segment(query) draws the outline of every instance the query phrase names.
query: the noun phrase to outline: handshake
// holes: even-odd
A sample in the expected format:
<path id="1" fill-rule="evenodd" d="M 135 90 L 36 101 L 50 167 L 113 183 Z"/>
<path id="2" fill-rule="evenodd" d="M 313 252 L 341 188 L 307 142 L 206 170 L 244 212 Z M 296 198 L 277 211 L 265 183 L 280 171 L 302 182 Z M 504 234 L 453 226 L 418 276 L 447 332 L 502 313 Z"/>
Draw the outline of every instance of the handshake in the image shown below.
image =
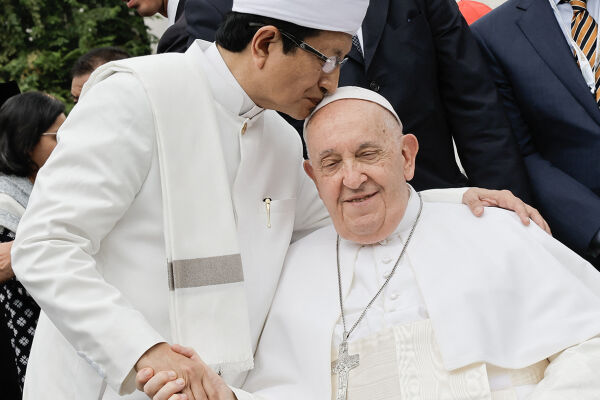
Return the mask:
<path id="1" fill-rule="evenodd" d="M 159 343 L 148 350 L 138 361 L 135 367 L 137 372 L 136 379 L 137 389 L 144 392 L 153 400 L 236 400 L 235 395 L 223 379 L 201 360 L 199 356 L 192 349 L 175 344 Z"/>

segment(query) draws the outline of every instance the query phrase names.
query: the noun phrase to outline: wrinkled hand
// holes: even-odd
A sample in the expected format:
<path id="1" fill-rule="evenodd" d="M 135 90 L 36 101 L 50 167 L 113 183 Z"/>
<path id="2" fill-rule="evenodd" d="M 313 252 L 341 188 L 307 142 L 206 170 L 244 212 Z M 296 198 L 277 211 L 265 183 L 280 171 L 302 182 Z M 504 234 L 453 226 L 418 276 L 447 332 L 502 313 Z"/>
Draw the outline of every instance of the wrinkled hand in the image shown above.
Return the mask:
<path id="1" fill-rule="evenodd" d="M 135 367 L 138 372 L 145 368 L 151 368 L 157 371 L 174 371 L 177 377 L 182 379 L 183 384 L 180 387 L 178 391 L 186 395 L 188 400 L 207 400 L 208 397 L 204 390 L 202 383 L 207 367 L 193 360 L 186 356 L 172 350 L 168 343 L 159 343 L 148 350 L 138 361 Z"/>
<path id="2" fill-rule="evenodd" d="M 12 269 L 11 262 L 11 250 L 13 241 L 8 242 L 0 243 L 0 283 L 4 282 L 14 277 L 14 273 Z"/>
<path id="3" fill-rule="evenodd" d="M 154 371 L 150 368 L 145 368 L 138 370 L 136 377 L 136 385 L 138 389 L 145 392 L 148 396 L 154 400 L 189 400 L 190 398 L 183 390 L 185 386 L 185 380 L 182 378 L 177 378 L 177 373 L 174 371 L 163 370 L 153 375 Z M 203 390 L 208 400 L 236 400 L 235 396 L 231 390 L 219 375 L 216 374 L 211 368 L 207 366 L 193 350 L 179 345 L 174 345 L 170 348 L 175 352 L 187 358 L 198 365 L 204 372 L 199 382 L 202 386 Z"/>
<path id="4" fill-rule="evenodd" d="M 514 211 L 519 217 L 524 225 L 529 225 L 529 219 L 533 220 L 537 225 L 549 234 L 551 234 L 550 228 L 537 209 L 530 206 L 514 195 L 508 190 L 491 190 L 479 188 L 470 188 L 464 193 L 462 201 L 464 204 L 468 205 L 474 215 L 479 216 L 483 214 L 485 206 L 494 206 Z"/>

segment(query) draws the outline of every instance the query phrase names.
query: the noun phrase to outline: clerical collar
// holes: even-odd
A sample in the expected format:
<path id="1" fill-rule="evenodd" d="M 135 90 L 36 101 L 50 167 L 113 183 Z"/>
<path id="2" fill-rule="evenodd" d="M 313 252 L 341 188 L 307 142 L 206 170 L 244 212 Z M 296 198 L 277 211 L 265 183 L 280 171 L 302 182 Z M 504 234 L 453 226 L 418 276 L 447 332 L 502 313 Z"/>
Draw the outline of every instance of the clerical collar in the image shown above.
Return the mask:
<path id="1" fill-rule="evenodd" d="M 400 222 L 396 228 L 393 233 L 386 238 L 378 242 L 381 245 L 386 245 L 396 238 L 400 237 L 406 239 L 419 211 L 419 197 L 417 193 L 411 185 L 407 184 L 410 190 L 409 194 L 409 198 L 405 212 Z"/>
<path id="2" fill-rule="evenodd" d="M 218 50 L 215 43 L 212 43 L 204 50 L 204 54 L 209 62 L 205 64 L 205 71 L 215 99 L 219 103 L 232 113 L 238 116 L 251 119 L 260 114 L 264 109 L 256 105 L 245 92 L 230 71 Z"/>

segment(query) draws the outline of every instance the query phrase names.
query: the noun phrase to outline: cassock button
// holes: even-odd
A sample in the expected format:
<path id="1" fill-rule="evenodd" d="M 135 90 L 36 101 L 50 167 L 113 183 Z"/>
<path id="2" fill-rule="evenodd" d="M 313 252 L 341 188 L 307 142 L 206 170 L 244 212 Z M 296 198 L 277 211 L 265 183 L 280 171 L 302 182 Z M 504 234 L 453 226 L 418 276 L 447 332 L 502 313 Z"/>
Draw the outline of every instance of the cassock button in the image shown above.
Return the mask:
<path id="1" fill-rule="evenodd" d="M 394 300 L 398 299 L 399 295 L 397 293 L 393 293 L 390 297 L 391 300 Z"/>
<path id="2" fill-rule="evenodd" d="M 241 134 L 244 135 L 246 131 L 247 127 L 247 122 L 244 122 L 244 123 L 241 130 Z"/>
<path id="3" fill-rule="evenodd" d="M 381 261 L 385 264 L 389 264 L 392 260 L 392 258 L 390 257 L 384 257 Z"/>
<path id="4" fill-rule="evenodd" d="M 388 279 L 391 274 L 391 271 L 386 272 L 383 276 L 383 279 L 386 280 Z"/>
<path id="5" fill-rule="evenodd" d="M 372 91 L 379 92 L 380 88 L 379 84 L 377 82 L 373 81 L 370 84 L 370 88 Z"/>

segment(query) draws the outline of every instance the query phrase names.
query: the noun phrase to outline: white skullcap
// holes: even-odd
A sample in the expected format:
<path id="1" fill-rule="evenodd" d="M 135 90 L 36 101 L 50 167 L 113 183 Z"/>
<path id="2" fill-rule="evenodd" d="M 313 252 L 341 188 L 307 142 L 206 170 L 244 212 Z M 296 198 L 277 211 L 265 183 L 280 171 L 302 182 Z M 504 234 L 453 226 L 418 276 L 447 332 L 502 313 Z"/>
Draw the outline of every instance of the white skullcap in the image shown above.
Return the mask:
<path id="1" fill-rule="evenodd" d="M 329 104 L 338 100 L 351 99 L 366 100 L 377 104 L 388 110 L 397 120 L 402 129 L 402 124 L 400 119 L 392 106 L 386 98 L 375 92 L 364 88 L 352 86 L 339 87 L 334 94 L 325 96 L 322 100 L 307 118 L 304 123 L 304 130 L 306 133 L 306 128 L 310 120 L 315 114 L 319 110 Z"/>
<path id="2" fill-rule="evenodd" d="M 354 35 L 361 26 L 369 3 L 369 0 L 234 0 L 232 11 L 251 14 L 278 19 L 304 27 L 328 31 L 343 32 Z"/>

